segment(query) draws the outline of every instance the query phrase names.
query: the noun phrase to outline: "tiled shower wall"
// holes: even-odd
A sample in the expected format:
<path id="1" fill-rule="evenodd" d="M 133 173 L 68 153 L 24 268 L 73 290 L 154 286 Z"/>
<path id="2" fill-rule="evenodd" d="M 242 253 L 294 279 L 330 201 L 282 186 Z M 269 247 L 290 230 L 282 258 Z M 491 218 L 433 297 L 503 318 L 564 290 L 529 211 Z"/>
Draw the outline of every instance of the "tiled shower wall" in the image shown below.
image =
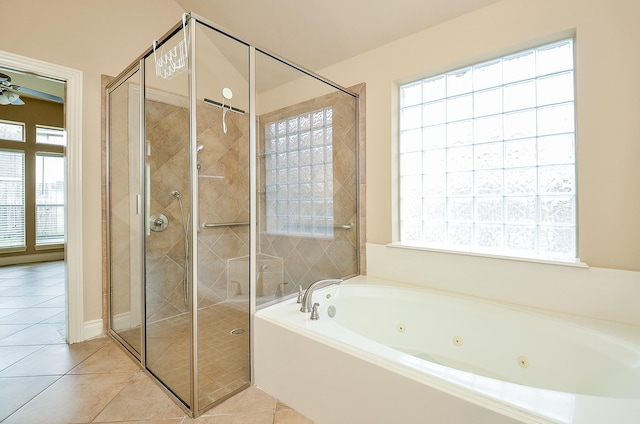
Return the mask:
<path id="1" fill-rule="evenodd" d="M 249 221 L 249 168 L 247 116 L 230 113 L 226 115 L 227 133 L 222 131 L 221 109 L 204 104 L 198 107 L 197 142 L 205 147 L 198 153 L 200 221 L 198 227 L 198 271 L 199 307 L 204 307 L 227 298 L 227 260 L 248 255 L 248 225 L 203 228 L 204 223 L 221 224 Z M 161 213 L 167 216 L 169 224 L 164 232 L 151 232 L 147 238 L 147 315 L 150 322 L 188 311 L 184 298 L 183 286 L 185 249 L 184 242 L 185 234 L 183 217 L 188 221 L 189 209 L 189 161 L 189 121 L 187 108 L 147 100 L 146 109 L 147 141 L 150 146 L 150 155 L 146 158 L 150 166 L 151 182 L 151 196 L 150 207 L 152 215 Z M 180 190 L 184 213 L 180 212 L 180 202 L 170 193 L 174 190 Z"/>
<path id="2" fill-rule="evenodd" d="M 189 166 L 189 114 L 186 108 L 157 101 L 147 100 L 145 104 L 146 134 L 146 172 L 150 175 L 149 206 L 148 214 L 152 216 L 165 215 L 169 221 L 165 230 L 160 232 L 149 231 L 146 238 L 145 262 L 146 266 L 146 312 L 148 321 L 152 322 L 189 311 L 184 299 L 183 282 L 185 264 L 185 234 L 183 217 L 180 208 L 180 203 L 171 193 L 175 190 L 180 191 L 184 212 L 184 220 L 188 218 L 189 210 L 188 172 Z"/>
<path id="3" fill-rule="evenodd" d="M 356 141 L 356 102 L 353 97 L 337 92 L 319 97 L 260 116 L 258 121 L 260 186 L 259 207 L 259 252 L 284 260 L 283 285 L 284 294 L 295 292 L 299 285 L 305 288 L 314 281 L 320 279 L 350 276 L 358 273 L 358 259 L 356 253 L 360 247 L 356 227 L 356 213 L 357 198 L 356 189 L 358 169 L 355 165 L 358 145 Z M 297 116 L 328 107 L 332 107 L 333 175 L 333 219 L 336 227 L 332 238 L 268 234 L 266 230 L 265 143 L 265 124 Z M 265 294 L 277 292 L 277 282 L 271 279 L 274 283 L 269 287 L 265 287 Z M 338 227 L 353 224 L 353 229 L 342 229 Z"/>
<path id="4" fill-rule="evenodd" d="M 203 307 L 220 300 L 235 297 L 236 293 L 248 294 L 248 280 L 242 289 L 233 285 L 228 277 L 228 261 L 235 258 L 247 257 L 249 253 L 249 224 L 250 195 L 249 190 L 249 120 L 248 113 L 244 115 L 228 112 L 225 117 L 227 132 L 223 132 L 222 117 L 222 109 L 201 102 L 197 108 L 197 142 L 204 147 L 198 152 L 199 176 L 199 207 L 200 221 L 198 239 L 198 270 L 199 306 Z M 205 228 L 205 224 L 232 224 L 218 227 Z M 246 271 L 248 276 L 248 265 Z"/>

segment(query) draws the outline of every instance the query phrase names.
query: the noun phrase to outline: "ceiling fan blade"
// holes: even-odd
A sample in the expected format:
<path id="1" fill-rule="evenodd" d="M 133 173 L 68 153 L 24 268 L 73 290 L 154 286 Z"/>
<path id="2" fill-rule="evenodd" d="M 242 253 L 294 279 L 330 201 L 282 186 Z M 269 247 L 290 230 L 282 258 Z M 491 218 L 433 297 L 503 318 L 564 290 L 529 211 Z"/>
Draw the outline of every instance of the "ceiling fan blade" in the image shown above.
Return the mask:
<path id="1" fill-rule="evenodd" d="M 36 90 L 25 87 L 20 86 L 12 85 L 12 89 L 27 94 L 47 99 L 59 103 L 63 103 L 63 99 L 61 97 L 53 95 Z"/>

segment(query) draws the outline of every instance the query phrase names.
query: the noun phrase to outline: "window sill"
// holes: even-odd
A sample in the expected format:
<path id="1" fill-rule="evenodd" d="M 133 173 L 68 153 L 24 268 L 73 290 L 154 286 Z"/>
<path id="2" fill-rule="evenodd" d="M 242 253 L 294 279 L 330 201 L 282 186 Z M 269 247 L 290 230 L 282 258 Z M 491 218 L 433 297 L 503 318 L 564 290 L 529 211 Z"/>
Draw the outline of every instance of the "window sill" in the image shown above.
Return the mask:
<path id="1" fill-rule="evenodd" d="M 24 252 L 26 251 L 26 247 L 8 247 L 6 248 L 0 248 L 0 253 L 4 254 L 5 253 L 11 253 Z"/>
<path id="2" fill-rule="evenodd" d="M 468 251 L 421 246 L 400 242 L 393 242 L 386 245 L 388 247 L 404 249 L 415 250 L 438 253 L 451 254 L 497 259 L 516 261 L 535 263 L 582 268 L 589 268 L 589 265 L 577 259 L 574 261 L 565 261 L 513 256 L 506 256 L 494 254 Z"/>
<path id="3" fill-rule="evenodd" d="M 35 250 L 37 251 L 44 250 L 51 250 L 62 249 L 64 248 L 64 244 L 63 243 L 59 243 L 59 244 L 38 245 L 35 246 Z"/>

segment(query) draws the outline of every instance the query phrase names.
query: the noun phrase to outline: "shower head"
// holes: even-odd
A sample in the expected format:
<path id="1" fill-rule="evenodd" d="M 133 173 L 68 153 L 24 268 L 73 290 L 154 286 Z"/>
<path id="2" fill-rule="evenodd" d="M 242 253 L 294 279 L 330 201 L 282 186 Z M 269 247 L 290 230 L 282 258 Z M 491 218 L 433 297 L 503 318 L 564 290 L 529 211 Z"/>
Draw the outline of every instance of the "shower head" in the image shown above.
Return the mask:
<path id="1" fill-rule="evenodd" d="M 179 199 L 181 194 L 180 191 L 176 190 L 172 190 L 174 191 L 171 191 L 171 195 L 176 198 Z"/>
<path id="2" fill-rule="evenodd" d="M 199 143 L 198 143 L 196 147 L 196 152 L 199 152 L 204 149 L 205 146 L 203 144 Z"/>

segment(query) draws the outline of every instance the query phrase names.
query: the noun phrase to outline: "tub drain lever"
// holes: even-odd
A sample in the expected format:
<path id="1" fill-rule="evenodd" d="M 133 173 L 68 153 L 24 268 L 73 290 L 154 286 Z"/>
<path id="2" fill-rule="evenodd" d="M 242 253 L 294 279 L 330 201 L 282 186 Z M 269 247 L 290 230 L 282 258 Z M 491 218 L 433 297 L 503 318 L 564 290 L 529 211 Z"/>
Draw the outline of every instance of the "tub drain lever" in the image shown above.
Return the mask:
<path id="1" fill-rule="evenodd" d="M 317 320 L 319 319 L 319 315 L 318 311 L 319 303 L 314 303 L 312 309 L 310 319 L 313 320 Z"/>

